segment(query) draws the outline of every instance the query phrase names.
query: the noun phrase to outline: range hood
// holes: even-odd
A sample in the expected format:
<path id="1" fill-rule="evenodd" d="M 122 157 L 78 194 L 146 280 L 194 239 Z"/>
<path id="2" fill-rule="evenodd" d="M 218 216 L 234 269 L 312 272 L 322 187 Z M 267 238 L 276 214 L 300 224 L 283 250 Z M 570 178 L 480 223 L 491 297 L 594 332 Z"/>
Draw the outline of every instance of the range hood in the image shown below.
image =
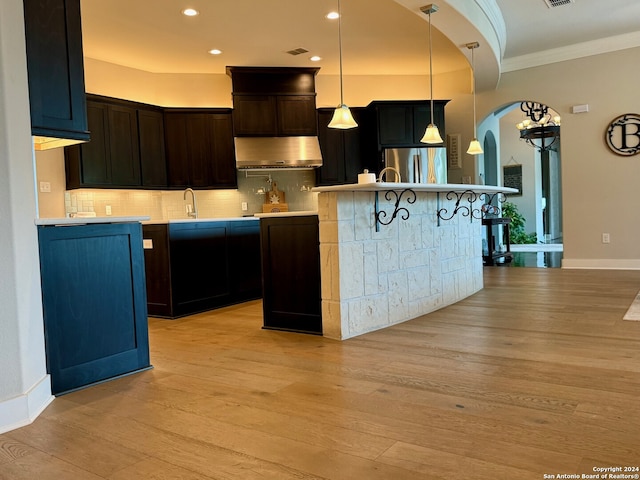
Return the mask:
<path id="1" fill-rule="evenodd" d="M 322 166 L 322 158 L 318 138 L 314 136 L 292 136 L 288 137 L 235 137 L 236 168 L 241 169 L 278 168 L 312 168 Z"/>

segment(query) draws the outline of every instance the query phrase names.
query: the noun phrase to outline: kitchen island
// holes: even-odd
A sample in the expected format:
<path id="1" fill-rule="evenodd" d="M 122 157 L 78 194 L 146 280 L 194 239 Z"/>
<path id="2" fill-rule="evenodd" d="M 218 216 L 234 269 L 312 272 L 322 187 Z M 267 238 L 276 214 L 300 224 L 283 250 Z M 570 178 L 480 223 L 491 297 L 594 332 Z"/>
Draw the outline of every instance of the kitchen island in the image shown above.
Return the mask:
<path id="1" fill-rule="evenodd" d="M 487 209 L 495 212 L 504 197 L 499 192 L 512 193 L 514 189 L 479 185 L 386 183 L 371 183 L 313 188 L 318 194 L 318 206 L 321 272 L 322 326 L 324 336 L 342 340 L 415 318 L 459 301 L 483 288 L 482 239 L 482 218 Z"/>

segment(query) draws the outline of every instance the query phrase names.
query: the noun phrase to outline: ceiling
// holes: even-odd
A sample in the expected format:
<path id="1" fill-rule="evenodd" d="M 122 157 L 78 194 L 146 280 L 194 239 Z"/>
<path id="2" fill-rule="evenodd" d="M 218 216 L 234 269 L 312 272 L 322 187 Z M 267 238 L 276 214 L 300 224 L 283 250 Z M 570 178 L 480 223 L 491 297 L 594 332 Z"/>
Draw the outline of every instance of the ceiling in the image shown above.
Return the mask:
<path id="1" fill-rule="evenodd" d="M 337 74 L 339 69 L 338 22 L 324 18 L 328 12 L 337 9 L 337 0 L 134 0 L 81 0 L 84 52 L 86 57 L 157 73 L 224 73 L 226 65 L 263 66 L 319 66 L 320 74 Z M 433 58 L 434 74 L 468 69 L 468 51 L 464 43 L 480 41 L 476 59 L 478 89 L 495 88 L 501 72 L 623 48 L 640 46 L 640 0 L 580 1 L 549 9 L 544 0 L 440 0 L 438 12 L 432 14 Z M 342 38 L 344 75 L 423 75 L 428 72 L 428 18 L 418 10 L 428 2 L 419 0 L 342 0 Z M 193 7 L 201 12 L 196 17 L 185 17 L 180 12 L 187 7 Z M 292 56 L 287 51 L 303 47 L 308 53 Z M 216 57 L 207 52 L 214 47 L 223 51 Z M 319 55 L 323 60 L 315 63 L 309 60 L 310 55 Z M 502 36 L 495 33 L 502 28 Z"/>

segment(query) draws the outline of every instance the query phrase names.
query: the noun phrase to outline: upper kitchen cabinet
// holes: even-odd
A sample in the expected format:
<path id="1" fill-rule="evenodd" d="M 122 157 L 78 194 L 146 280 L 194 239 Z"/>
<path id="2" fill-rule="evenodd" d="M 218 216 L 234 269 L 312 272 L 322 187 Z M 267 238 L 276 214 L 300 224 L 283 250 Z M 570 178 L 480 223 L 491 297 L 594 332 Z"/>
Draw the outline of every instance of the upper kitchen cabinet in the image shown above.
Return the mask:
<path id="1" fill-rule="evenodd" d="M 168 182 L 170 187 L 187 188 L 237 188 L 237 181 L 233 140 L 233 127 L 230 109 L 165 109 L 164 114 L 165 141 L 168 171 Z"/>
<path id="2" fill-rule="evenodd" d="M 133 187 L 162 188 L 167 186 L 166 163 L 164 149 L 164 132 L 162 110 L 153 106 L 96 95 L 87 95 L 87 116 L 92 139 L 88 143 L 66 147 L 65 153 L 67 188 L 93 187 L 98 188 L 128 188 Z"/>
<path id="3" fill-rule="evenodd" d="M 318 134 L 316 111 L 315 77 L 319 68 L 251 67 L 227 67 L 227 74 L 231 76 L 233 88 L 233 118 L 234 132 L 236 136 L 314 136 Z"/>
<path id="4" fill-rule="evenodd" d="M 362 107 L 355 107 L 350 109 L 354 118 L 358 124 L 357 128 L 344 130 L 328 128 L 334 112 L 335 108 L 318 108 L 318 136 L 324 165 L 316 170 L 316 178 L 318 186 L 329 185 L 357 183 L 358 176 L 365 168 L 375 173 L 377 157 L 375 151 L 368 143 L 369 138 L 374 138 L 370 135 L 371 121 L 371 115 L 369 109 Z"/>
<path id="5" fill-rule="evenodd" d="M 430 100 L 422 100 L 420 101 L 375 101 L 370 103 L 369 107 L 376 117 L 378 146 L 379 149 L 388 147 L 425 146 L 420 141 L 431 119 Z M 445 120 L 444 109 L 448 100 L 434 100 L 433 122 L 438 126 L 441 136 L 445 138 Z"/>
<path id="6" fill-rule="evenodd" d="M 137 117 L 142 186 L 149 188 L 164 188 L 168 185 L 164 135 L 164 119 L 162 109 L 148 106 L 144 108 L 137 108 Z"/>
<path id="7" fill-rule="evenodd" d="M 80 8 L 80 0 L 24 0 L 25 31 L 32 133 L 35 137 L 35 148 L 41 150 L 89 140 L 85 99 L 82 40 Z"/>

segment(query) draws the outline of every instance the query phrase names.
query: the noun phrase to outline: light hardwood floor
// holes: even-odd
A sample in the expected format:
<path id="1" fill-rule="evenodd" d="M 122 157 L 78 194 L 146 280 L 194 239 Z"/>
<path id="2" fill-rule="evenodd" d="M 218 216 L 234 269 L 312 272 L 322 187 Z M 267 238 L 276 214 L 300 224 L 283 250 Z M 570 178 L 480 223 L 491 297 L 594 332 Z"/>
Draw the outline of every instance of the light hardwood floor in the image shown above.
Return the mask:
<path id="1" fill-rule="evenodd" d="M 22 480 L 241 479 L 342 479 L 357 480 L 452 479 L 543 479 L 545 475 L 593 473 L 594 467 L 640 466 L 640 323 L 621 320 L 640 287 L 640 271 L 565 271 L 558 269 L 485 268 L 485 289 L 456 305 L 403 324 L 343 342 L 307 335 L 261 330 L 261 302 L 253 302 L 175 321 L 150 319 L 151 355 L 155 369 L 58 397 L 33 424 L 0 436 L 0 479 Z"/>

